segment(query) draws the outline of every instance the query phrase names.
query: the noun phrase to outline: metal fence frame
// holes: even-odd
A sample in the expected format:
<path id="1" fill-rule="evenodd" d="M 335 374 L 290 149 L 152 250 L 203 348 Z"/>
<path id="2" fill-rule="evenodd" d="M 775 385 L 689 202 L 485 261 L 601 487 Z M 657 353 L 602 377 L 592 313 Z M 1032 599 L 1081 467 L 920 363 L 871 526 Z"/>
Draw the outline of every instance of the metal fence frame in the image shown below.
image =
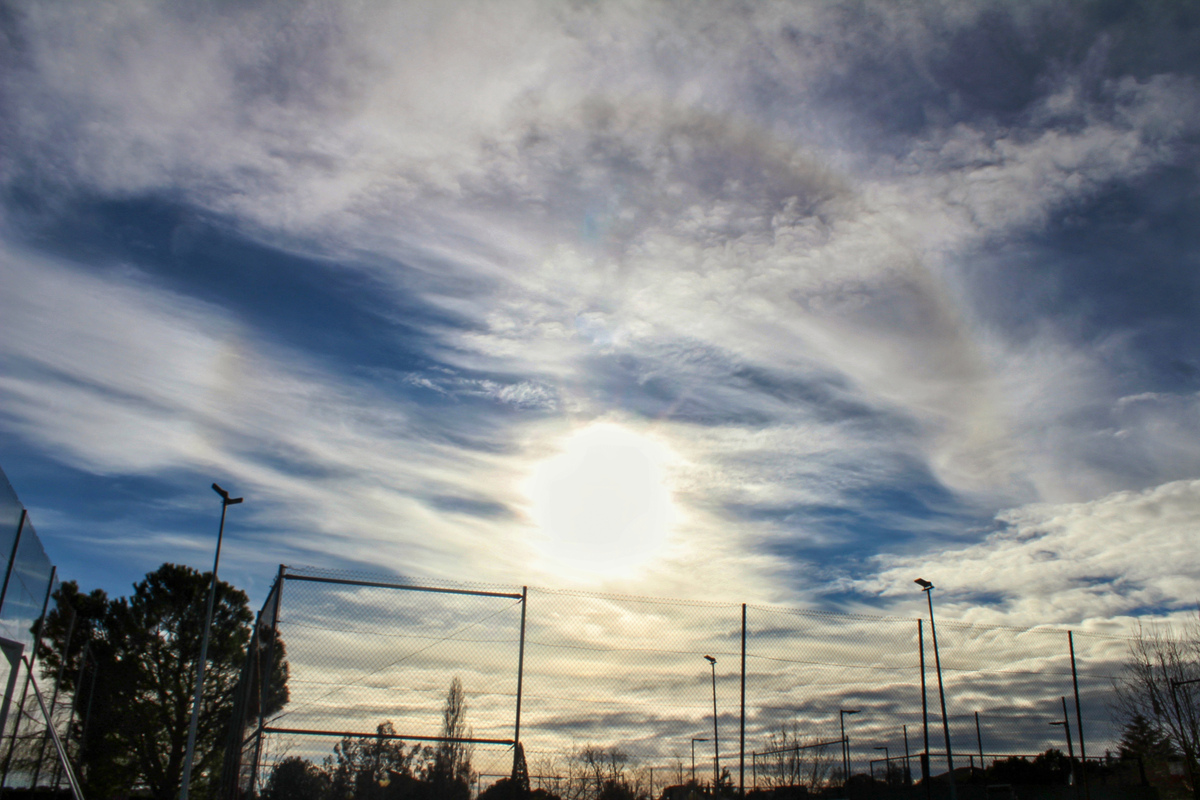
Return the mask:
<path id="1" fill-rule="evenodd" d="M 239 800 L 256 786 L 261 765 L 263 737 L 269 734 L 363 738 L 379 738 L 414 741 L 501 745 L 514 748 L 512 776 L 525 767 L 520 764 L 520 719 L 523 682 L 527 586 L 520 593 L 488 591 L 385 581 L 319 576 L 288 572 L 288 566 L 281 564 L 263 606 L 258 615 L 238 686 L 223 770 L 219 796 L 225 800 Z M 283 599 L 283 589 L 288 581 L 316 583 L 400 591 L 514 599 L 521 602 L 520 637 L 513 737 L 509 739 L 467 737 L 453 738 L 405 734 L 381 734 L 377 732 L 295 728 L 269 725 L 264 711 L 269 682 L 264 676 L 273 668 L 274 646 L 279 631 L 279 614 Z M 257 722 L 247 733 L 247 712 L 254 686 L 260 689 Z M 245 756 L 250 750 L 254 753 L 247 764 Z M 265 646 L 266 652 L 266 659 L 259 656 Z"/>

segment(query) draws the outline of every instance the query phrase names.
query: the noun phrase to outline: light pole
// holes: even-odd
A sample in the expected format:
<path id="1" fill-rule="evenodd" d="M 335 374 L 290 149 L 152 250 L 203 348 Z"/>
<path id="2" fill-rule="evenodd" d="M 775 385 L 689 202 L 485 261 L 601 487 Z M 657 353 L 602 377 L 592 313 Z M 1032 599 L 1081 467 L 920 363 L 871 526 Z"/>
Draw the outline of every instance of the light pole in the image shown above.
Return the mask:
<path id="1" fill-rule="evenodd" d="M 195 692 L 186 745 L 179 796 L 179 800 L 187 800 L 192 772 L 195 743 L 202 700 L 203 684 L 218 575 L 218 569 L 226 511 L 229 506 L 242 503 L 244 498 L 231 498 L 228 492 L 214 482 L 211 487 L 222 499 L 222 509 L 212 576 L 207 602 L 202 640 L 196 675 Z"/>
<path id="2" fill-rule="evenodd" d="M 840 709 L 839 714 L 843 756 L 843 788 L 846 784 L 849 777 L 849 750 L 848 741 L 846 737 L 844 720 L 846 715 L 850 715 L 859 713 L 859 709 L 854 709 L 848 710 L 844 709 Z"/>
<path id="3" fill-rule="evenodd" d="M 712 669 L 713 706 L 714 750 L 714 793 L 720 784 L 719 751 L 717 713 L 716 694 L 715 671 L 716 659 L 709 655 L 702 656 L 709 662 Z"/>
<path id="4" fill-rule="evenodd" d="M 1067 743 L 1070 768 L 1071 783 L 1075 785 L 1076 794 L 1078 794 L 1078 787 L 1077 782 L 1074 777 L 1075 771 L 1073 747 L 1065 698 L 1066 697 L 1062 697 L 1063 715 L 1063 721 L 1053 721 L 1049 723 L 1052 726 L 1063 726 Z"/>
<path id="5" fill-rule="evenodd" d="M 908 737 L 907 736 L 907 728 L 905 723 L 902 727 L 905 749 L 905 766 L 903 782 L 907 786 L 912 784 L 910 757 Z"/>
<path id="6" fill-rule="evenodd" d="M 692 764 L 691 766 L 692 782 L 694 785 L 696 780 L 695 775 L 695 742 L 707 742 L 708 738 L 692 738 L 691 741 Z"/>
<path id="7" fill-rule="evenodd" d="M 885 770 L 884 783 L 890 783 L 890 764 L 889 751 L 887 746 L 878 746 L 873 748 L 876 751 L 882 750 L 885 754 Z"/>
<path id="8" fill-rule="evenodd" d="M 914 582 L 921 586 L 927 597 L 930 614 L 930 628 L 935 657 L 935 664 L 938 678 L 940 703 L 947 757 L 950 800 L 957 800 L 951 744 L 946 711 L 943 680 L 940 665 L 940 658 L 938 649 L 932 604 L 932 591 L 935 587 L 932 583 L 919 577 Z"/>

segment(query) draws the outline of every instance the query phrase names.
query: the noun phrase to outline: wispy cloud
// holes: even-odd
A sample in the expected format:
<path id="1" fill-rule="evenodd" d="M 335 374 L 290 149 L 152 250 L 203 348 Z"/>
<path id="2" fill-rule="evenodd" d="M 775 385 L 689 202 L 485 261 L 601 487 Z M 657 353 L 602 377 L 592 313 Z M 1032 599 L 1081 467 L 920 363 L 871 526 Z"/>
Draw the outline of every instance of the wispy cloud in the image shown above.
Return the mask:
<path id="1" fill-rule="evenodd" d="M 682 519 L 664 559 L 635 578 L 687 595 L 701 583 L 781 597 L 880 587 L 870 555 L 958 545 L 981 537 L 996 514 L 1018 528 L 1050 504 L 1107 503 L 1121 490 L 1165 491 L 1196 474 L 1195 387 L 1128 368 L 1146 362 L 1152 314 L 1082 333 L 1094 284 L 1054 262 L 1028 267 L 1068 225 L 1106 224 L 1097 206 L 1121 191 L 1145 195 L 1170 171 L 1193 173 L 1200 115 L 1194 67 L 1153 19 L 1134 13 L 1125 33 L 1086 10 L 949 1 L 901 11 L 886 3 L 729 7 L 518 4 L 234 4 L 199 12 L 152 2 L 29 5 L 12 14 L 3 99 L 3 368 L 4 426 L 28 445 L 91 473 L 120 474 L 223 472 L 252 488 L 289 548 L 447 574 L 478 568 L 493 576 L 528 569 L 536 534 L 522 482 L 579 425 L 613 420 L 665 441 L 679 457 L 669 479 Z M 227 255 L 199 234 L 195 221 L 281 258 L 274 266 L 254 263 L 264 295 L 247 300 L 187 278 Z M 194 218 L 97 223 L 113 247 L 98 257 L 80 232 L 98 206 L 132 202 L 183 209 Z M 336 346 L 322 340 L 323 301 L 286 295 L 299 273 L 330 288 L 355 287 Z M 816 565 L 827 583 L 802 589 L 785 577 L 796 564 Z M 1165 41 L 1160 60 L 1139 57 L 1134 32 Z M 288 335 L 270 314 L 288 305 Z"/>
<path id="2" fill-rule="evenodd" d="M 1193 480 L 1173 482 L 1139 492 L 1121 492 L 1087 502 L 1056 505 L 1036 504 L 1007 512 L 1000 517 L 1001 528 L 973 544 L 905 557 L 880 557 L 881 573 L 869 581 L 868 590 L 893 594 L 911 590 L 912 577 L 934 576 L 943 596 L 940 602 L 952 617 L 985 621 L 1010 620 L 1027 624 L 1089 620 L 1101 626 L 1116 620 L 1117 630 L 1132 616 L 1193 613 L 1200 567 L 1189 554 L 1190 527 L 1200 509 L 1200 483 Z M 982 606 L 975 601 L 982 595 L 992 599 Z"/>

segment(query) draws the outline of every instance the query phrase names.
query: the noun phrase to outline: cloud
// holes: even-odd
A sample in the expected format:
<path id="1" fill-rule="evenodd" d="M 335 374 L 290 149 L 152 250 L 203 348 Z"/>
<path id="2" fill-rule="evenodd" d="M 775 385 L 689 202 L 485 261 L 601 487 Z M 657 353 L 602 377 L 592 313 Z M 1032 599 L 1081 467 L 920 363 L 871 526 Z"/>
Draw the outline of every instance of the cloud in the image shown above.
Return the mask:
<path id="1" fill-rule="evenodd" d="M 791 563 L 763 545 L 865 542 L 816 523 L 814 509 L 846 509 L 878 485 L 944 489 L 938 508 L 886 515 L 894 529 L 938 531 L 1009 506 L 1082 500 L 1190 476 L 1189 400 L 1117 404 L 1144 389 L 1113 365 L 1141 354 L 1123 331 L 1080 343 L 1069 310 L 1041 315 L 1032 333 L 1006 325 L 976 263 L 1042 234 L 1065 209 L 1080 213 L 1110 190 L 1186 164 L 1198 122 L 1196 85 L 1183 68 L 1123 71 L 1106 60 L 1105 35 L 1086 14 L 1061 20 L 1085 43 L 1057 61 L 1042 31 L 1050 5 L 1001 12 L 981 3 L 943 3 L 901 13 L 885 3 L 715 8 L 511 5 L 257 4 L 187 12 L 157 2 L 29 6 L 14 18 L 20 41 L 5 82 L 6 191 L 4 239 L 32 251 L 44 247 L 22 222 L 68 213 L 79 197 L 169 199 L 262 246 L 328 260 L 404 300 L 384 313 L 399 321 L 415 306 L 443 313 L 420 321 L 419 366 L 331 365 L 272 341 L 254 322 L 153 279 L 164 266 L 147 256 L 130 272 L 47 264 L 7 250 L 14 290 L 4 386 L 10 428 L 88 470 L 114 473 L 224 466 L 269 492 L 315 550 L 332 531 L 339 543 L 367 531 L 435 571 L 455 568 L 446 553 L 484 539 L 522 542 L 521 476 L 575 426 L 606 418 L 655 429 L 685 457 L 673 481 L 687 512 L 682 537 L 750 575 L 784 573 Z M 683 593 L 699 564 L 685 546 L 653 578 Z M 894 96 L 921 107 L 902 120 Z M 497 564 L 520 565 L 519 547 Z"/>
<path id="2" fill-rule="evenodd" d="M 7 426 L 84 469 L 107 474 L 216 470 L 242 484 L 272 511 L 276 536 L 303 542 L 318 552 L 335 540 L 343 553 L 363 556 L 403 520 L 433 519 L 433 498 L 478 496 L 468 475 L 473 468 L 486 470 L 487 452 L 470 446 L 470 425 L 457 425 L 458 446 L 448 448 L 413 405 L 369 387 L 327 374 L 286 353 L 265 351 L 242 327 L 215 308 L 152 287 L 135 273 L 100 278 L 68 265 L 10 250 L 4 253 L 5 282 L 15 291 L 5 296 L 4 392 Z M 451 522 L 439 544 L 422 545 L 415 539 L 398 542 L 404 550 L 457 553 L 463 549 Z"/>
<path id="3" fill-rule="evenodd" d="M 1078 621 L 1119 632 L 1123 622 L 1107 623 L 1140 615 L 1168 615 L 1187 610 L 1200 592 L 1200 563 L 1191 557 L 1188 543 L 1200 505 L 1200 481 L 1175 481 L 1148 490 L 1118 492 L 1093 501 L 1067 504 L 1037 504 L 1009 510 L 999 517 L 1000 529 L 972 545 L 907 556 L 878 555 L 879 575 L 863 581 L 862 589 L 891 595 L 910 590 L 913 577 L 920 575 L 933 580 L 939 589 L 939 603 L 949 617 L 984 622 L 1006 621 L 1021 625 Z M 991 597 L 985 605 L 976 601 L 982 595 Z"/>

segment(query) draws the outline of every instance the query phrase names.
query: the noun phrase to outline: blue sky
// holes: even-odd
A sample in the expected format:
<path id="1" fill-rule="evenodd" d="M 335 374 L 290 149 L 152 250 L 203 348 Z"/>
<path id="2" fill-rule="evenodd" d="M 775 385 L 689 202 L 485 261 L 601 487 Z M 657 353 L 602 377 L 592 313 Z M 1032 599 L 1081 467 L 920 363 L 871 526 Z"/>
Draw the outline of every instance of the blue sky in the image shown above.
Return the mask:
<path id="1" fill-rule="evenodd" d="M 0 5 L 0 461 L 64 576 L 118 594 L 165 559 L 208 568 L 219 507 L 211 481 L 248 499 L 231 513 L 222 574 L 261 599 L 278 563 L 334 566 L 483 581 L 921 613 L 913 576 L 935 579 L 953 616 L 983 621 L 1118 624 L 1130 613 L 1178 613 L 1200 597 L 1200 564 L 1191 545 L 1200 515 L 1200 149 L 1200 10 L 1174 2 L 934 3 L 300 3 L 16 2 Z"/>

